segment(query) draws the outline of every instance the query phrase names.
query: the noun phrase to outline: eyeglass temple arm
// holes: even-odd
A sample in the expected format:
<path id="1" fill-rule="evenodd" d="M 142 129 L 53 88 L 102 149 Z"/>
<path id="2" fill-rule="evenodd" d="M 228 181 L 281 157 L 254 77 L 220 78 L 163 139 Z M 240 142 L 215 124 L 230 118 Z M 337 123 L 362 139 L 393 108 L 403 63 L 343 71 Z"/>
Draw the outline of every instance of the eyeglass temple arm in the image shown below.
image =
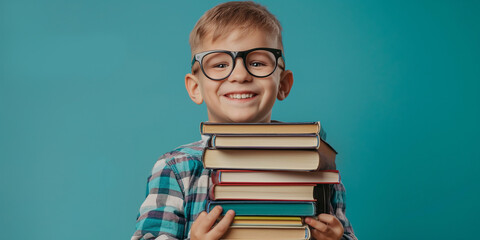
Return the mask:
<path id="1" fill-rule="evenodd" d="M 194 63 L 195 65 L 196 60 L 195 56 L 194 56 L 191 62 L 191 67 L 193 67 Z"/>
<path id="2" fill-rule="evenodd" d="M 280 56 L 285 66 L 282 66 L 278 65 L 278 67 L 279 67 L 283 70 L 285 70 L 286 66 L 286 63 L 284 55 L 283 54 Z"/>

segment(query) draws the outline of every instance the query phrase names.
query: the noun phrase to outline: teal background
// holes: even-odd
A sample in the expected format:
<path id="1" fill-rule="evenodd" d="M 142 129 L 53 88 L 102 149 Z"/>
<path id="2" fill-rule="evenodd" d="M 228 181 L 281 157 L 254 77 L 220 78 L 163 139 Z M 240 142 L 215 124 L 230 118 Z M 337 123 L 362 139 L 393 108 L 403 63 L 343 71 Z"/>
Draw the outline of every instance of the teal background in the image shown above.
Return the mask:
<path id="1" fill-rule="evenodd" d="M 133 232 L 138 209 L 144 198 L 146 180 L 157 157 L 177 146 L 199 139 L 199 122 L 207 120 L 205 106 L 198 106 L 190 101 L 184 89 L 183 77 L 189 70 L 190 57 L 188 35 L 199 16 L 221 1 L 27 1 L 1 0 L 0 8 L 0 239 L 128 239 Z M 285 101 L 275 104 L 273 119 L 285 121 L 320 121 L 327 131 L 329 142 L 339 151 L 338 166 L 347 190 L 347 214 L 359 239 L 464 239 L 473 237 L 478 223 L 479 177 L 480 65 L 480 3 L 475 1 L 280 1 L 258 1 L 267 6 L 282 22 L 287 67 L 294 71 L 295 83 L 291 94 Z"/>

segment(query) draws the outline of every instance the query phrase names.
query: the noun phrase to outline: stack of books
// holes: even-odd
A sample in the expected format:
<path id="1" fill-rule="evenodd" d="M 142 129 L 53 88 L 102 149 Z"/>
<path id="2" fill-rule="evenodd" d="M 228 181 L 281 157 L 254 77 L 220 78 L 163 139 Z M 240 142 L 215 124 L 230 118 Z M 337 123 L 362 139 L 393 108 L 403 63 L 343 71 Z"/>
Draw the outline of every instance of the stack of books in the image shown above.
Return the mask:
<path id="1" fill-rule="evenodd" d="M 320 122 L 282 123 L 252 123 L 230 124 L 203 122 L 201 126 L 201 134 L 210 136 L 202 158 L 205 168 L 213 169 L 211 178 L 213 184 L 209 190 L 209 199 L 207 207 L 207 213 L 219 204 L 223 209 L 223 213 L 231 209 L 237 214 L 230 228 L 221 239 L 310 239 L 310 230 L 303 220 L 308 216 L 312 217 L 329 210 L 330 188 L 329 184 L 340 183 L 339 174 L 335 167 L 335 159 L 337 152 L 319 136 L 320 128 Z"/>

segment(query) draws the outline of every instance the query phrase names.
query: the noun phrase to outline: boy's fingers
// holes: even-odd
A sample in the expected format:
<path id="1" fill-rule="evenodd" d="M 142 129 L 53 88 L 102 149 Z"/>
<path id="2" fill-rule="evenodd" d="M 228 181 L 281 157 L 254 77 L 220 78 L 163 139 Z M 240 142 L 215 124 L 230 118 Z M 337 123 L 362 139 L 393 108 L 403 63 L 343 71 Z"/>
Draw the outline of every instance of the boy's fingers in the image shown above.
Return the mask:
<path id="1" fill-rule="evenodd" d="M 319 231 L 324 233 L 328 231 L 329 229 L 328 225 L 322 222 L 316 220 L 312 218 L 306 218 L 305 221 L 306 223 L 315 229 Z"/>
<path id="2" fill-rule="evenodd" d="M 340 222 L 338 220 L 335 216 L 328 214 L 319 214 L 318 216 L 318 220 L 326 224 L 331 226 L 336 224 Z"/>
<path id="3" fill-rule="evenodd" d="M 206 217 L 205 216 L 208 214 L 204 211 L 202 211 L 197 217 L 193 223 L 192 226 L 192 228 L 197 225 L 200 223 L 198 222 L 202 222 L 202 219 Z"/>
<path id="4" fill-rule="evenodd" d="M 217 219 L 221 214 L 223 210 L 221 206 L 217 206 L 213 209 L 200 220 L 202 221 L 198 221 L 198 226 L 205 230 L 205 232 L 208 232 L 209 230 L 213 225 Z"/>
<path id="5" fill-rule="evenodd" d="M 221 206 L 217 206 L 211 211 L 210 212 L 206 217 L 207 221 L 210 221 L 215 222 L 221 214 L 223 211 L 222 207 Z"/>
<path id="6" fill-rule="evenodd" d="M 191 238 L 194 239 L 199 239 L 207 233 L 209 229 L 205 229 L 205 226 L 201 226 L 201 223 L 205 221 L 203 220 L 207 215 L 208 214 L 204 211 L 197 216 L 191 227 Z"/>
<path id="7" fill-rule="evenodd" d="M 234 218 L 235 214 L 236 213 L 232 210 L 229 210 L 221 220 L 217 224 L 208 234 L 213 239 L 220 239 L 228 230 Z"/>
<path id="8" fill-rule="evenodd" d="M 323 233 L 316 229 L 312 228 L 311 230 L 311 234 L 312 238 L 311 239 L 317 240 L 321 240 L 330 239 L 325 235 L 327 234 Z"/>
<path id="9" fill-rule="evenodd" d="M 326 231 L 333 234 L 336 236 L 342 236 L 344 232 L 344 229 L 342 223 L 334 215 L 326 214 L 320 214 L 318 217 L 319 221 L 320 221 L 327 225 L 327 226 L 329 229 Z"/>

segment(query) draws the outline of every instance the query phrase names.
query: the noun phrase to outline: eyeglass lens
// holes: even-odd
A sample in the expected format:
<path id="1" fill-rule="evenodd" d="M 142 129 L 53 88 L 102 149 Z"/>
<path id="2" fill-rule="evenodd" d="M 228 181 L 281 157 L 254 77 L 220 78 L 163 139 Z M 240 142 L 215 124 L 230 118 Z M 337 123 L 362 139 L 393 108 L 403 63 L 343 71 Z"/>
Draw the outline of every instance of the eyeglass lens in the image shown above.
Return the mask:
<path id="1" fill-rule="evenodd" d="M 214 52 L 207 55 L 203 58 L 202 64 L 204 72 L 209 78 L 216 79 L 223 79 L 227 77 L 233 71 L 234 61 L 233 57 L 229 54 L 224 52 Z M 245 67 L 249 72 L 251 74 L 258 77 L 264 77 L 269 75 L 275 70 L 276 64 L 276 57 L 272 52 L 264 50 L 254 50 L 256 51 L 249 52 L 244 60 Z"/>

